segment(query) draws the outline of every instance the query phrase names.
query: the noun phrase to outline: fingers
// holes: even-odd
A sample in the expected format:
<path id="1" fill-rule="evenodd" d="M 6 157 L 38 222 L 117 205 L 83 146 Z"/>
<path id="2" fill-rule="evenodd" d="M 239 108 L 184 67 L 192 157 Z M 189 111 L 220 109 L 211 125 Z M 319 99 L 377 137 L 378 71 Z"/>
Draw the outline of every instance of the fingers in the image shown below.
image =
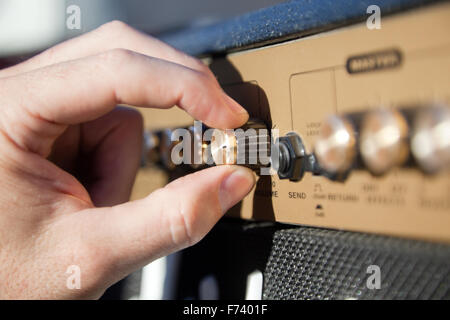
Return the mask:
<path id="1" fill-rule="evenodd" d="M 182 52 L 177 50 L 157 39 L 136 30 L 122 22 L 118 21 L 112 21 L 104 25 L 93 31 L 59 44 L 24 62 L 15 66 L 0 71 L 0 77 L 10 76 L 66 61 L 79 59 L 85 57 L 97 54 L 117 48 L 121 48 L 137 52 L 146 55 L 183 65 L 192 69 L 206 73 L 212 77 L 212 74 L 206 66 L 200 61 Z"/>
<path id="2" fill-rule="evenodd" d="M 117 49 L 94 56 L 50 66 L 14 77 L 1 80 L 0 85 L 8 95 L 1 108 L 11 107 L 5 113 L 16 115 L 6 121 L 6 132 L 17 132 L 17 128 L 12 128 L 19 119 L 21 127 L 29 130 L 23 132 L 16 143 L 41 154 L 47 152 L 52 135 L 61 135 L 61 128 L 54 128 L 55 124 L 71 125 L 93 120 L 109 112 L 118 104 L 127 104 L 144 107 L 167 108 L 177 105 L 199 120 L 212 127 L 223 128 L 234 128 L 243 124 L 248 118 L 248 113 L 234 101 L 228 98 L 218 85 L 203 73 L 180 65 L 121 49 Z M 24 106 L 14 106 L 15 101 L 24 101 Z M 32 118 L 24 122 L 25 115 Z M 20 107 L 26 108 L 23 113 Z"/>
<path id="3" fill-rule="evenodd" d="M 95 206 L 110 206 L 123 203 L 129 200 L 135 177 L 139 167 L 141 159 L 143 121 L 141 115 L 135 110 L 123 108 L 118 108 L 97 120 L 82 125 L 83 144 L 81 152 L 85 155 L 85 173 L 88 179 L 84 185 L 88 191 Z"/>
<path id="4" fill-rule="evenodd" d="M 110 208 L 104 208 L 90 209 L 84 212 L 82 217 L 78 217 L 77 223 L 83 222 L 84 238 L 96 252 L 102 252 L 103 262 L 116 269 L 116 281 L 125 275 L 159 257 L 193 244 L 200 240 L 222 216 L 226 211 L 248 194 L 254 184 L 254 175 L 249 169 L 237 166 L 217 166 L 189 175 L 173 182 L 143 199 Z"/>
<path id="5" fill-rule="evenodd" d="M 75 175 L 87 190 L 95 206 L 111 206 L 128 201 L 134 181 L 141 159 L 143 120 L 139 112 L 130 108 L 118 107 L 111 112 L 97 119 L 78 126 L 72 126 L 67 130 L 55 141 L 49 159 L 63 169 Z"/>

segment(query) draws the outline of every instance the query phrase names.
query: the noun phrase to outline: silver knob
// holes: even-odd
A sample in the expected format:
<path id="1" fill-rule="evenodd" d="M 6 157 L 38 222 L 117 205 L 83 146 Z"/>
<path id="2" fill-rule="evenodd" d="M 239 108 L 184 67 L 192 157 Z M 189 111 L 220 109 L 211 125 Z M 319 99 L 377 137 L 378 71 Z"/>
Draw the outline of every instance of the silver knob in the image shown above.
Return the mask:
<path id="1" fill-rule="evenodd" d="M 363 160 L 368 169 L 374 174 L 379 175 L 383 174 L 394 167 L 402 164 L 407 160 L 409 152 L 408 141 L 408 126 L 406 120 L 399 112 L 386 109 L 381 109 L 368 113 L 363 120 L 360 139 L 360 152 Z"/>
<path id="2" fill-rule="evenodd" d="M 420 167 L 427 173 L 434 173 L 450 166 L 450 109 L 443 105 L 436 105 L 419 111 L 414 119 L 413 128 L 413 132 L 411 140 L 411 148 L 413 156 Z"/>
<path id="3" fill-rule="evenodd" d="M 336 115 L 332 115 L 325 120 L 322 125 L 321 132 L 315 143 L 315 154 L 320 166 L 327 171 L 331 173 L 342 173 L 350 169 L 354 161 L 356 153 L 356 144 L 355 131 L 353 126 L 347 118 Z"/>
<path id="4" fill-rule="evenodd" d="M 214 129 L 210 145 L 210 152 L 213 160 L 216 165 L 227 164 L 240 164 L 255 169 L 260 167 L 269 165 L 271 147 L 270 146 L 270 136 L 269 131 L 265 123 L 257 119 L 250 119 L 245 125 L 238 129 L 232 130 L 224 130 Z M 268 158 L 263 158 L 265 154 Z"/>
<path id="5" fill-rule="evenodd" d="M 238 147 L 237 142 L 237 138 L 232 130 L 224 130 L 214 129 L 214 134 L 213 134 L 210 146 L 211 150 L 211 154 L 215 164 L 217 165 L 230 164 L 237 164 L 237 151 Z"/>

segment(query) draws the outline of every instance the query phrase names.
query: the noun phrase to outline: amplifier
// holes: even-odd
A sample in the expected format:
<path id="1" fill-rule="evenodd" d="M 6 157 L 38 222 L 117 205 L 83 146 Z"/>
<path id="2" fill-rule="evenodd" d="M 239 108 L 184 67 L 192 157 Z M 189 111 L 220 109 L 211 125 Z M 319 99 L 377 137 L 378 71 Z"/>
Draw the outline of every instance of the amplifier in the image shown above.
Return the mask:
<path id="1" fill-rule="evenodd" d="M 267 175 L 259 176 L 256 188 L 241 204 L 229 212 L 230 216 L 241 218 L 398 236 L 444 242 L 450 242 L 450 172 L 448 168 L 450 157 L 450 36 L 450 3 L 442 3 L 381 17 L 381 29 L 371 29 L 363 22 L 302 38 L 226 54 L 204 57 L 226 92 L 248 109 L 252 118 L 257 118 L 270 128 L 278 128 L 281 139 L 292 133 L 296 134 L 304 156 L 301 172 L 293 176 Z M 174 109 L 170 111 L 144 110 L 144 116 L 154 127 L 173 128 L 192 124 L 192 120 L 180 110 Z M 141 197 L 164 182 L 164 177 L 150 169 L 143 169 L 139 174 L 133 197 Z M 315 159 L 319 168 L 308 170 L 308 154 Z"/>
<path id="2" fill-rule="evenodd" d="M 298 0 L 284 3 L 196 31 L 188 30 L 162 39 L 189 53 L 202 56 L 227 92 L 249 110 L 253 121 L 246 126 L 279 130 L 279 166 L 275 175 L 258 175 L 257 187 L 244 201 L 233 208 L 199 244 L 151 264 L 119 284 L 120 297 L 203 299 L 227 298 L 276 299 L 450 299 L 450 179 L 448 167 L 450 135 L 449 131 L 450 79 L 450 5 L 449 1 L 395 0 L 378 1 L 381 23 L 374 28 L 366 11 L 373 1 L 317 2 Z M 150 151 L 167 152 L 171 129 L 191 126 L 194 121 L 181 110 L 174 108 L 170 110 L 142 110 L 148 131 L 145 160 L 158 161 L 166 170 L 144 165 L 138 174 L 132 197 L 137 199 L 166 184 L 169 180 L 198 169 L 192 166 L 174 166 L 167 157 Z"/>

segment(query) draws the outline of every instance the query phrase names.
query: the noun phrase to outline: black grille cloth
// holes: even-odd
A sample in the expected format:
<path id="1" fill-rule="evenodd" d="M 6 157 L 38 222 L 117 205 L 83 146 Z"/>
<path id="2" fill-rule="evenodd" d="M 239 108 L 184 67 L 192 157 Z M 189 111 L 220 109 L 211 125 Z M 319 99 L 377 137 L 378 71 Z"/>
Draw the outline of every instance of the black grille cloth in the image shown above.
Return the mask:
<path id="1" fill-rule="evenodd" d="M 171 298 L 182 299 L 198 299 L 199 283 L 208 275 L 216 277 L 220 299 L 245 299 L 246 282 L 248 274 L 255 270 L 260 270 L 264 276 L 263 299 L 450 299 L 450 246 L 431 243 L 358 233 L 279 224 L 247 222 L 235 219 L 223 219 L 200 243 L 181 252 L 179 268 L 177 272 Z M 378 265 L 381 270 L 381 289 L 367 289 L 366 284 L 369 275 L 366 268 L 371 265 Z"/>
<path id="2" fill-rule="evenodd" d="M 263 299 L 450 299 L 450 248 L 447 246 L 415 241 L 357 233 L 300 227 L 300 228 L 276 231 L 273 238 L 273 244 L 264 275 Z M 368 277 L 367 268 L 371 265 L 379 265 L 381 273 L 381 289 L 368 289 L 366 283 Z"/>

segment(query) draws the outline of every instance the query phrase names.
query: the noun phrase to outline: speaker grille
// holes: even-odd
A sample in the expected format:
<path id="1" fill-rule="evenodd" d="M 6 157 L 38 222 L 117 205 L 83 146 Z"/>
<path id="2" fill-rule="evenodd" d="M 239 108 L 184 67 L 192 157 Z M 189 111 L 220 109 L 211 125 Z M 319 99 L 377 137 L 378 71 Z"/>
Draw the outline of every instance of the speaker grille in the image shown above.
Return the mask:
<path id="1" fill-rule="evenodd" d="M 276 231 L 273 236 L 273 244 L 264 274 L 263 299 L 450 299 L 450 247 L 445 245 L 349 232 L 301 227 Z M 369 289 L 367 282 L 373 283 L 373 271 L 368 272 L 368 266 L 379 266 L 380 288 Z"/>

